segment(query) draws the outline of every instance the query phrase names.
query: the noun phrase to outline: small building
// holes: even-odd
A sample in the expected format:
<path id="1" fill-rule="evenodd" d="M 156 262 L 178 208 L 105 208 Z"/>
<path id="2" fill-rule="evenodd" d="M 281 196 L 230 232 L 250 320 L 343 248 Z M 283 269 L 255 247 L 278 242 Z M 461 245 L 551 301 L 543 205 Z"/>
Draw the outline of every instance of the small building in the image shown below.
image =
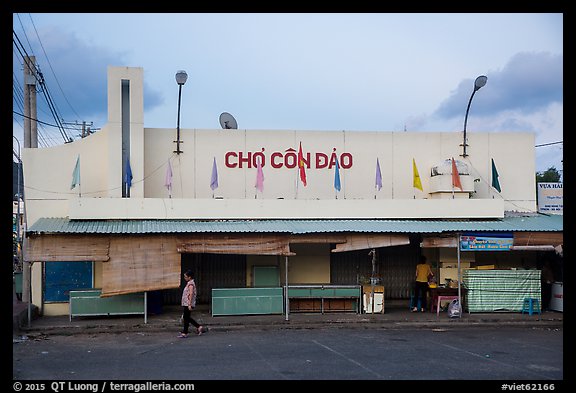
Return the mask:
<path id="1" fill-rule="evenodd" d="M 458 261 L 471 268 L 492 264 L 500 268 L 536 269 L 540 252 L 549 252 L 562 243 L 562 217 L 537 214 L 535 188 L 535 138 L 532 132 L 497 133 L 469 132 L 467 157 L 461 157 L 461 132 L 320 131 L 290 130 L 206 129 L 145 128 L 142 68 L 108 67 L 108 122 L 101 130 L 78 141 L 50 148 L 29 148 L 22 150 L 26 212 L 25 261 L 32 263 L 32 300 L 45 316 L 69 314 L 69 290 L 81 288 L 100 288 L 103 297 L 142 292 L 161 293 L 164 304 L 178 304 L 183 270 L 194 269 L 199 287 L 199 303 L 211 304 L 213 289 L 297 285 L 360 285 L 376 282 L 384 286 L 386 299 L 409 299 L 417 257 L 425 253 L 435 269 L 448 268 Z M 488 239 L 506 238 L 504 252 L 479 248 L 459 253 L 461 238 L 475 233 Z M 493 188 L 495 172 L 501 191 Z M 181 152 L 176 152 L 176 138 Z"/>

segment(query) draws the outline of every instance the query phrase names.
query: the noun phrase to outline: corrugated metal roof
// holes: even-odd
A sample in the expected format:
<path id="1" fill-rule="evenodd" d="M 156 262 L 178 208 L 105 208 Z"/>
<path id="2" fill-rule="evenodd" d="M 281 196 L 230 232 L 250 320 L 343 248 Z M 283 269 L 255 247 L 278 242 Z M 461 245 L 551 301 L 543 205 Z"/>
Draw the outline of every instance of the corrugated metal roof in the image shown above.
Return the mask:
<path id="1" fill-rule="evenodd" d="M 300 234 L 345 232 L 368 233 L 426 233 L 490 231 L 499 232 L 524 231 L 563 231 L 563 215 L 538 216 L 513 217 L 491 220 L 391 220 L 382 219 L 364 220 L 224 220 L 220 221 L 178 220 L 169 219 L 163 220 L 71 220 L 67 218 L 41 218 L 28 229 L 28 233 L 106 234 L 186 233 L 279 233 Z"/>

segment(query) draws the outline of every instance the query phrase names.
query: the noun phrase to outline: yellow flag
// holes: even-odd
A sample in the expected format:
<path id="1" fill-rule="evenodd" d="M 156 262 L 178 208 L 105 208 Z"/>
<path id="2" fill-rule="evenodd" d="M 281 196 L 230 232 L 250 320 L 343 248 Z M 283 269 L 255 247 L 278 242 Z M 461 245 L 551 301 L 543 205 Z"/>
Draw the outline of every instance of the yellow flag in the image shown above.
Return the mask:
<path id="1" fill-rule="evenodd" d="M 417 167 L 415 161 L 414 157 L 413 160 L 413 187 L 416 188 L 421 189 L 419 190 L 423 191 L 423 189 L 419 175 Z"/>

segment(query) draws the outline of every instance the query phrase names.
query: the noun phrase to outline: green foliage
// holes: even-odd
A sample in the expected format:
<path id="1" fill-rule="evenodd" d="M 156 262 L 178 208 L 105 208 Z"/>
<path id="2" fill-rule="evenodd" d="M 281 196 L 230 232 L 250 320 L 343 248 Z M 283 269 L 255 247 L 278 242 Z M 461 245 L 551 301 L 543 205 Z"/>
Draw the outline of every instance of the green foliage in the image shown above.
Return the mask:
<path id="1" fill-rule="evenodd" d="M 549 168 L 546 171 L 542 172 L 536 172 L 536 183 L 549 182 L 560 182 L 560 173 L 554 166 Z"/>

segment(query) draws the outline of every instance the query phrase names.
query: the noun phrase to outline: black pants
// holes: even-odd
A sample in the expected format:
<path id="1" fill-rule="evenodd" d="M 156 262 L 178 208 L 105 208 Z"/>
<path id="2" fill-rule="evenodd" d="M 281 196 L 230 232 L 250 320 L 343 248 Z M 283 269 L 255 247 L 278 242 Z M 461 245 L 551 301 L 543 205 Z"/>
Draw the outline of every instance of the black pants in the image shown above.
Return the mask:
<path id="1" fill-rule="evenodd" d="M 191 317 L 191 310 L 187 307 L 189 306 L 183 306 L 183 329 L 182 333 L 187 334 L 188 334 L 189 330 L 189 328 L 190 322 L 194 327 L 199 328 L 200 324 Z"/>
<path id="2" fill-rule="evenodd" d="M 417 307 L 419 297 L 421 300 L 421 309 L 427 310 L 427 301 L 428 283 L 426 282 L 420 282 L 416 281 L 414 287 L 414 307 Z"/>

